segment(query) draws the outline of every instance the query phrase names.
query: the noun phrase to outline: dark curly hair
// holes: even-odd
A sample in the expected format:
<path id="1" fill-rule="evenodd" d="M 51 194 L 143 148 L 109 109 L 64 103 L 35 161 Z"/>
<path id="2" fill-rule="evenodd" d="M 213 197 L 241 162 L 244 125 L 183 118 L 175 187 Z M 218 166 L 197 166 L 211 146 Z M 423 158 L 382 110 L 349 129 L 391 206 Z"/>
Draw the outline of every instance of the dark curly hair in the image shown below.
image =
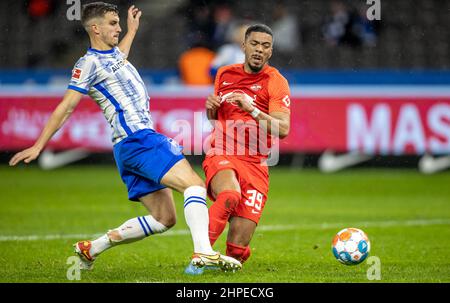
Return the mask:
<path id="1" fill-rule="evenodd" d="M 264 24 L 255 24 L 248 27 L 245 33 L 245 39 L 247 39 L 249 35 L 253 32 L 259 32 L 266 33 L 273 37 L 273 35 L 272 31 L 270 27 Z"/>

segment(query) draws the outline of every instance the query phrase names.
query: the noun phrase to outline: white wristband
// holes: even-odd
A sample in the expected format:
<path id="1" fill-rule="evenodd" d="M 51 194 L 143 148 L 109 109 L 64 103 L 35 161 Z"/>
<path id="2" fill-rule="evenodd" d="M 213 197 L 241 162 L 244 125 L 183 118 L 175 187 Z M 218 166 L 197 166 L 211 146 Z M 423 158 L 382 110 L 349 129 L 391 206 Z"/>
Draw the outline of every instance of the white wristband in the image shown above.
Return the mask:
<path id="1" fill-rule="evenodd" d="M 256 119 L 259 115 L 261 112 L 261 110 L 256 107 L 254 109 L 250 114 L 252 117 Z"/>

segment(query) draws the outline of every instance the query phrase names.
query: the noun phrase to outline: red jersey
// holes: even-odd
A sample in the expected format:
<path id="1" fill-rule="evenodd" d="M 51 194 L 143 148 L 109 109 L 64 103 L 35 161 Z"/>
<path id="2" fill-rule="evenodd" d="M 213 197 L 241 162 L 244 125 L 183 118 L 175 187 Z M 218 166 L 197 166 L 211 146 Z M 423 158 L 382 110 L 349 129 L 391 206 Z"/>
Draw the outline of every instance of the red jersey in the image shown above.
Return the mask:
<path id="1" fill-rule="evenodd" d="M 255 162 L 259 162 L 267 157 L 272 143 L 272 139 L 252 116 L 238 107 L 237 105 L 227 101 L 227 97 L 234 93 L 243 93 L 249 102 L 266 114 L 273 112 L 283 112 L 290 113 L 290 92 L 287 80 L 281 75 L 277 69 L 266 64 L 260 72 L 253 74 L 245 72 L 243 64 L 235 64 L 220 68 L 215 79 L 215 95 L 220 97 L 221 104 L 217 112 L 217 117 L 218 123 L 215 124 L 211 139 L 211 145 L 212 149 L 206 154 L 211 155 L 215 154 L 230 155 L 234 155 L 244 160 Z"/>

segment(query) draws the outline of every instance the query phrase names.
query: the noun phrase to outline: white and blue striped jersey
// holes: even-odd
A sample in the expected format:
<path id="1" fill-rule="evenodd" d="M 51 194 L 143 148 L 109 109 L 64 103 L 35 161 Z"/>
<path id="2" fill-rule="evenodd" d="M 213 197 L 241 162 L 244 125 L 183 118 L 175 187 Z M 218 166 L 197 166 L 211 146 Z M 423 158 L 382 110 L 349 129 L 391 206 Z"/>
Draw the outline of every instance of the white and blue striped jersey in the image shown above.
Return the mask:
<path id="1" fill-rule="evenodd" d="M 110 50 L 102 51 L 89 48 L 86 54 L 77 61 L 72 72 L 72 76 L 68 88 L 89 95 L 99 105 L 103 112 L 112 129 L 112 141 L 114 145 L 131 134 L 142 129 L 153 129 L 153 122 L 149 110 L 149 96 L 144 83 L 134 66 L 126 60 L 126 56 L 120 51 L 117 46 Z"/>

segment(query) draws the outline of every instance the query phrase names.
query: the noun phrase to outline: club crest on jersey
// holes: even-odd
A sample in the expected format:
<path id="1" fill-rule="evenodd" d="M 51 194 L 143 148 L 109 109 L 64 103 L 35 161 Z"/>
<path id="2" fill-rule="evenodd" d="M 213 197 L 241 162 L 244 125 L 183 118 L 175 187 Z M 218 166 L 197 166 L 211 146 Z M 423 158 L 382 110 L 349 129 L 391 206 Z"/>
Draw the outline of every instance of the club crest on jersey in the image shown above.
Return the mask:
<path id="1" fill-rule="evenodd" d="M 251 86 L 250 89 L 254 91 L 258 91 L 263 87 L 259 84 L 255 84 Z"/>
<path id="2" fill-rule="evenodd" d="M 82 70 L 79 68 L 74 68 L 73 72 L 72 73 L 72 79 L 80 80 L 78 79 L 80 79 Z"/>

